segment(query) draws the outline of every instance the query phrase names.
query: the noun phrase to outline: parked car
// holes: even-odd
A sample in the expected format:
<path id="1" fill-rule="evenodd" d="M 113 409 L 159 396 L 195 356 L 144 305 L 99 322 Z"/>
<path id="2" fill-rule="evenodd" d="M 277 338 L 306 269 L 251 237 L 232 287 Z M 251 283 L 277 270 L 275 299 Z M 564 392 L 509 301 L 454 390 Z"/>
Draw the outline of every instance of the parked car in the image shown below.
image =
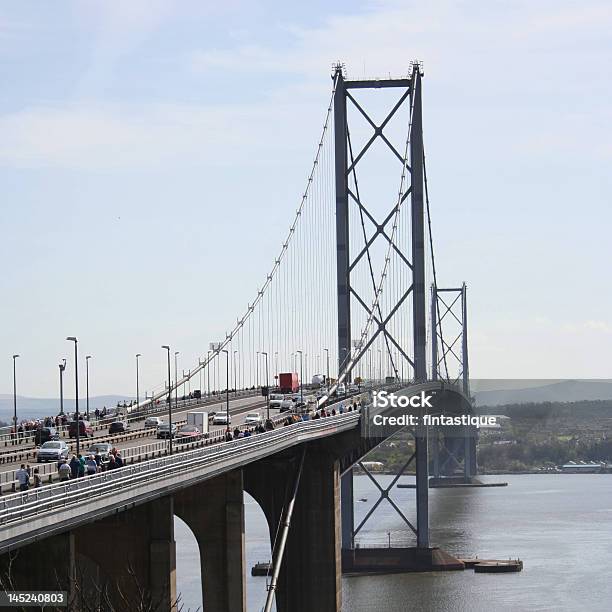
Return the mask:
<path id="1" fill-rule="evenodd" d="M 43 444 L 48 441 L 59 440 L 60 436 L 58 431 L 53 427 L 39 427 L 35 432 L 34 440 L 36 445 L 39 446 Z"/>
<path id="2" fill-rule="evenodd" d="M 227 425 L 231 424 L 231 417 L 230 415 L 228 420 L 228 416 L 226 412 L 219 412 L 214 415 L 213 420 L 213 425 Z"/>
<path id="3" fill-rule="evenodd" d="M 170 424 L 164 423 L 158 426 L 157 433 L 157 439 L 167 439 L 171 437 L 173 438 L 176 437 L 177 432 L 177 428 L 176 424 L 172 423 L 172 428 L 170 431 Z"/>
<path id="4" fill-rule="evenodd" d="M 93 437 L 94 433 L 92 427 L 88 421 L 81 419 L 78 421 L 79 431 L 79 437 L 85 438 L 89 437 Z M 69 425 L 68 432 L 70 438 L 76 438 L 77 428 L 77 421 L 72 421 Z"/>
<path id="5" fill-rule="evenodd" d="M 93 443 L 87 451 L 87 455 L 94 455 L 99 454 L 104 462 L 108 461 L 109 455 L 113 447 L 110 443 Z"/>
<path id="6" fill-rule="evenodd" d="M 37 451 L 37 462 L 39 463 L 49 461 L 58 461 L 62 459 L 67 459 L 69 451 L 67 444 L 63 441 L 46 441 Z"/>
<path id="7" fill-rule="evenodd" d="M 262 417 L 260 413 L 258 412 L 251 412 L 253 413 L 248 413 L 245 418 L 245 424 L 250 425 L 256 425 L 261 423 L 262 421 Z"/>
<path id="8" fill-rule="evenodd" d="M 110 424 L 108 431 L 109 435 L 124 433 L 128 432 L 129 426 L 128 421 L 123 421 L 119 420 L 114 422 Z"/>
<path id="9" fill-rule="evenodd" d="M 157 428 L 159 426 L 163 423 L 163 421 L 160 417 L 152 416 L 154 417 L 149 417 L 145 420 L 144 425 L 145 429 L 153 428 Z"/>
<path id="10" fill-rule="evenodd" d="M 202 439 L 202 434 L 200 430 L 194 425 L 185 425 L 181 426 L 176 434 L 177 443 L 184 443 L 196 441 Z"/>

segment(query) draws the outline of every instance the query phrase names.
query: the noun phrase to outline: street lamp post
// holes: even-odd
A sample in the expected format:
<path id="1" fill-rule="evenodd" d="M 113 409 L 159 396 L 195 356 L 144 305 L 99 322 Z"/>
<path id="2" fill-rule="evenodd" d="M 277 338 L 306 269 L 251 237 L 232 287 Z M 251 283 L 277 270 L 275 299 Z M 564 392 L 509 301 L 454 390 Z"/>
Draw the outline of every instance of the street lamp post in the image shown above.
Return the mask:
<path id="1" fill-rule="evenodd" d="M 230 427 L 230 422 L 229 399 L 229 353 L 225 348 L 221 352 L 226 353 L 226 409 L 227 429 L 231 428 Z"/>
<path id="2" fill-rule="evenodd" d="M 75 374 L 75 409 L 76 431 L 76 454 L 79 455 L 80 451 L 80 430 L 79 407 L 78 398 L 79 400 L 78 383 L 78 341 L 76 337 L 67 337 L 66 340 L 74 342 Z"/>
<path id="3" fill-rule="evenodd" d="M 63 373 L 66 368 L 66 359 L 63 359 L 59 365 L 60 387 L 60 410 L 59 414 L 63 416 L 64 415 L 63 404 Z"/>
<path id="4" fill-rule="evenodd" d="M 300 401 L 302 405 L 303 403 L 303 354 L 302 350 L 297 350 L 296 353 L 297 355 L 299 352 L 300 358 Z"/>
<path id="5" fill-rule="evenodd" d="M 266 361 L 266 382 L 265 384 L 267 388 L 266 400 L 267 408 L 267 418 L 269 421 L 270 417 L 270 409 L 269 386 L 269 381 L 268 358 L 268 353 L 266 352 L 261 352 L 262 355 L 265 355 Z"/>
<path id="6" fill-rule="evenodd" d="M 136 361 L 136 404 L 138 407 L 139 403 L 139 359 L 142 355 L 139 353 L 135 355 Z"/>
<path id="7" fill-rule="evenodd" d="M 210 396 L 210 358 L 211 350 L 208 350 L 207 355 L 208 355 L 207 360 L 207 396 Z"/>
<path id="8" fill-rule="evenodd" d="M 172 455 L 173 451 L 173 443 L 172 420 L 172 414 L 171 379 L 170 352 L 170 346 L 164 344 L 161 348 L 167 350 L 167 360 L 168 382 L 168 403 L 169 425 L 169 454 Z M 176 358 L 176 352 L 175 354 L 175 360 Z"/>
<path id="9" fill-rule="evenodd" d="M 92 356 L 87 354 L 86 359 L 86 416 L 89 421 L 90 415 L 89 392 L 89 367 L 88 363 Z"/>
<path id="10" fill-rule="evenodd" d="M 329 349 L 327 348 L 322 349 L 326 352 L 326 374 L 327 390 L 329 394 L 330 385 L 329 378 L 330 374 L 329 367 Z"/>
<path id="11" fill-rule="evenodd" d="M 256 383 L 258 389 L 260 387 L 259 368 L 259 357 L 260 351 L 256 351 Z"/>
<path id="12" fill-rule="evenodd" d="M 14 412 L 13 419 L 15 438 L 17 435 L 17 406 L 16 383 L 16 360 L 21 355 L 15 354 L 13 356 L 13 383 L 14 391 L 13 395 L 14 403 Z"/>
<path id="13" fill-rule="evenodd" d="M 174 362 L 175 384 L 175 405 L 178 405 L 178 379 L 177 356 L 178 356 L 180 352 L 175 350 L 174 355 Z"/>
<path id="14" fill-rule="evenodd" d="M 239 351 L 235 350 L 233 352 L 233 375 L 234 389 L 235 393 L 238 389 L 238 386 L 236 377 L 237 373 L 236 364 L 236 356 L 238 352 Z"/>

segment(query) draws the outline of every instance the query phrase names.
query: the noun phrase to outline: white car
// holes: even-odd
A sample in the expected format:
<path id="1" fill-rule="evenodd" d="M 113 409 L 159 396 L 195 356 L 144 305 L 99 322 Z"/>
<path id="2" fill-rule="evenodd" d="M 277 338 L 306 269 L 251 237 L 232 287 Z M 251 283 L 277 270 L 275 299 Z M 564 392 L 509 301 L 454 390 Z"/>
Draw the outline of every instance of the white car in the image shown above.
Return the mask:
<path id="1" fill-rule="evenodd" d="M 253 413 L 248 413 L 245 418 L 245 424 L 250 425 L 256 425 L 261 423 L 262 421 L 262 417 L 260 413 L 258 412 L 251 412 Z"/>
<path id="2" fill-rule="evenodd" d="M 271 409 L 280 408 L 282 402 L 284 398 L 285 397 L 281 394 L 271 394 L 269 398 L 270 407 Z"/>
<path id="3" fill-rule="evenodd" d="M 156 428 L 163 423 L 162 419 L 159 417 L 149 417 L 145 420 L 144 424 L 144 428 L 147 429 L 152 428 Z"/>
<path id="4" fill-rule="evenodd" d="M 230 425 L 231 423 L 231 415 L 228 420 L 228 417 L 226 413 L 227 412 L 219 412 L 214 415 L 213 420 L 213 425 Z"/>

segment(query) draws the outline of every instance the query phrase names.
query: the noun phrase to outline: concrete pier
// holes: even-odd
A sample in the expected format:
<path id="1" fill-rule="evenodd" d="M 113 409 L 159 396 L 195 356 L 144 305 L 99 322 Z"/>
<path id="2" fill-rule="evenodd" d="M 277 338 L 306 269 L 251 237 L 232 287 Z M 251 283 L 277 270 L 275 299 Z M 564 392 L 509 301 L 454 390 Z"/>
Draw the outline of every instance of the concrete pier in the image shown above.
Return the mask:
<path id="1" fill-rule="evenodd" d="M 229 612 L 243 612 L 246 608 L 245 531 L 244 522 L 243 483 L 242 470 L 234 470 L 174 494 L 175 513 L 190 527 L 198 543 L 200 554 L 202 589 L 202 598 L 206 610 Z"/>

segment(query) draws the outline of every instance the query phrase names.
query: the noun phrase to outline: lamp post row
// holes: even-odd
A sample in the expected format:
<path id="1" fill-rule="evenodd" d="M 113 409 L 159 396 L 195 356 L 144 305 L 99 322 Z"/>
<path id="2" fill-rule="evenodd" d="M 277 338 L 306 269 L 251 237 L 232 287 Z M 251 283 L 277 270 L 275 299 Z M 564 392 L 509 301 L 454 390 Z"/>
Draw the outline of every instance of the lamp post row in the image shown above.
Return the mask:
<path id="1" fill-rule="evenodd" d="M 168 388 L 170 452 L 172 455 L 172 405 L 171 390 L 172 386 L 170 364 L 170 349 L 169 345 L 162 345 L 163 349 L 167 350 L 168 372 Z M 70 336 L 65 339 L 74 343 L 75 375 L 75 416 L 77 423 L 79 420 L 78 385 L 78 337 Z M 13 422 L 14 432 L 17 433 L 17 390 L 16 361 L 21 355 L 13 354 Z M 86 415 L 89 420 L 90 414 L 89 371 L 89 362 L 92 356 L 87 354 L 86 358 Z M 60 389 L 60 415 L 64 415 L 63 396 L 63 375 L 66 368 L 66 358 L 59 365 Z M 229 424 L 229 351 L 222 350 L 226 355 L 226 411 Z M 143 355 L 136 353 L 136 405 L 140 403 L 139 378 L 139 358 Z M 263 351 L 257 351 L 257 356 L 262 355 L 266 357 L 266 386 L 269 386 L 268 353 Z M 299 349 L 294 355 L 300 354 L 300 388 L 303 383 L 303 352 Z M 175 382 L 178 383 L 178 359 L 179 351 L 174 351 Z M 76 426 L 76 449 L 78 454 L 80 450 L 80 426 Z M 234 384 L 236 387 L 236 355 L 239 351 L 233 351 Z M 327 385 L 329 390 L 329 349 L 325 348 L 327 360 Z M 210 395 L 210 369 L 207 367 L 207 394 Z M 175 384 L 175 405 L 178 401 L 178 384 Z M 278 352 L 275 352 L 276 367 L 278 371 Z M 257 385 L 259 385 L 259 368 L 257 364 Z M 209 350 L 207 354 L 209 362 L 213 351 Z M 269 419 L 269 402 L 268 400 L 267 411 Z M 301 389 L 301 397 L 303 393 Z"/>

